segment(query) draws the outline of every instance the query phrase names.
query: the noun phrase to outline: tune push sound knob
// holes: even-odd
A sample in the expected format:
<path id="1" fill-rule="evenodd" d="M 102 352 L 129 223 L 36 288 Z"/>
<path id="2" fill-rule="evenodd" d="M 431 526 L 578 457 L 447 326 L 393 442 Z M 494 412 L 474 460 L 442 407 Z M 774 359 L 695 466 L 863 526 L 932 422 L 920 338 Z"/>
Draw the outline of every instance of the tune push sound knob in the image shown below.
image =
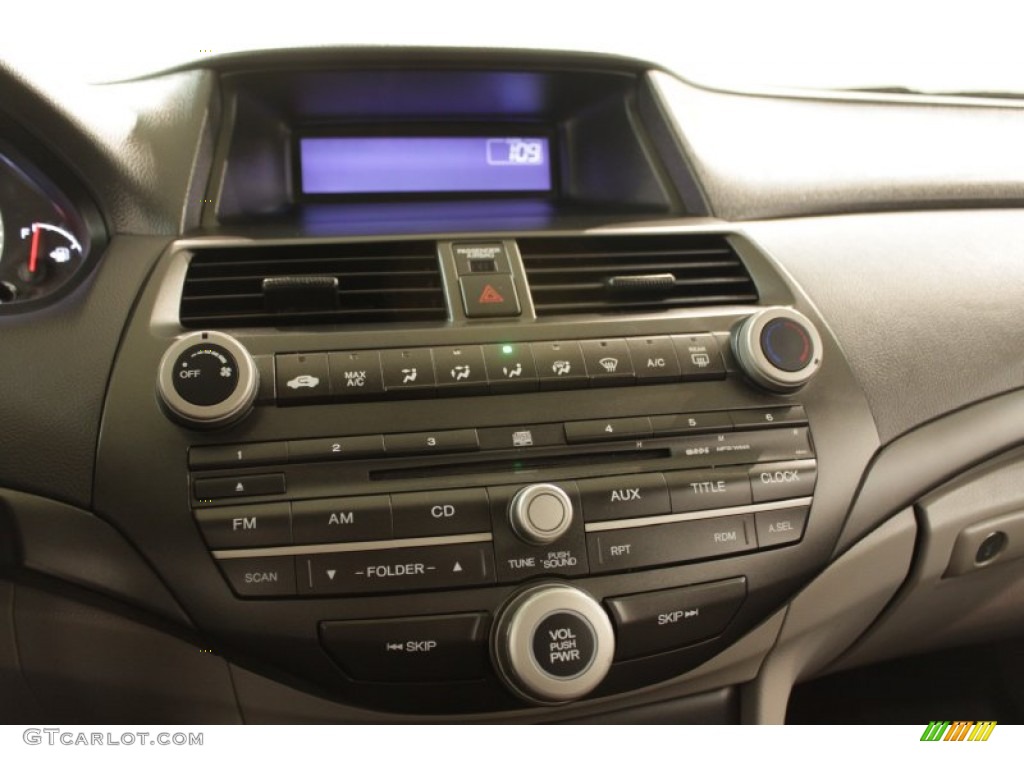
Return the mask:
<path id="1" fill-rule="evenodd" d="M 786 307 L 761 310 L 743 322 L 732 334 L 733 351 L 744 372 L 756 383 L 767 389 L 780 392 L 789 392 L 798 389 L 808 382 L 819 370 L 822 358 L 822 340 L 814 325 L 801 313 Z"/>
<path id="2" fill-rule="evenodd" d="M 540 545 L 552 543 L 568 531 L 571 526 L 574 513 L 571 499 L 563 489 L 554 484 L 533 484 L 520 489 L 513 498 L 509 507 L 509 523 L 518 537 L 527 543 Z"/>
<path id="3" fill-rule="evenodd" d="M 615 650 L 614 632 L 607 614 L 595 599 L 581 590 L 563 583 L 547 583 L 528 588 L 511 599 L 497 618 L 491 640 L 492 656 L 499 674 L 508 687 L 521 698 L 534 703 L 555 704 L 572 701 L 588 694 L 602 682 L 610 668 Z"/>
<path id="4" fill-rule="evenodd" d="M 214 331 L 203 331 L 184 336 L 176 340 L 163 355 L 159 367 L 157 387 L 162 404 L 171 417 L 187 426 L 204 429 L 226 426 L 239 420 L 250 412 L 258 391 L 258 372 L 252 357 L 243 345 L 228 334 Z"/>

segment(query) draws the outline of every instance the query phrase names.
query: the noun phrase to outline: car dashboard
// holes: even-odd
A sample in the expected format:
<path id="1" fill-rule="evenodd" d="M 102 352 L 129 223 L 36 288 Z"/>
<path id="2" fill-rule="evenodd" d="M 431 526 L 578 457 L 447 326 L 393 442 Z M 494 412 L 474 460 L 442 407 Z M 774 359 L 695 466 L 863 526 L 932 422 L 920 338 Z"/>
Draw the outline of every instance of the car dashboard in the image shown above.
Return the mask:
<path id="1" fill-rule="evenodd" d="M 0 392 L 0 716 L 4 721 L 276 723 L 599 722 L 782 723 L 795 685 L 829 674 L 948 647 L 1018 637 L 1024 624 L 1024 331 L 1022 325 L 1024 171 L 1016 148 L 1024 118 L 1018 102 L 862 94 L 728 92 L 692 84 L 648 62 L 606 55 L 491 50 L 359 48 L 234 54 L 59 99 L 0 69 L 8 99 L 0 107 Z"/>

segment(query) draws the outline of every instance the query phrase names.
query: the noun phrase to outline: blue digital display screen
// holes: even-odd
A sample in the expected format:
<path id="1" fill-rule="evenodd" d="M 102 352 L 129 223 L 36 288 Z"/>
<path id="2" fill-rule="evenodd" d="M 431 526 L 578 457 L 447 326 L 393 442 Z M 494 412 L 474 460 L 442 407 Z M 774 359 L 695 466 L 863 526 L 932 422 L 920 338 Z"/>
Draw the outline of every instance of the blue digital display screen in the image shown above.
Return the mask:
<path id="1" fill-rule="evenodd" d="M 403 137 L 307 137 L 299 139 L 299 154 L 302 192 L 307 195 L 435 193 L 518 193 L 551 191 L 552 181 L 549 140 L 545 137 Z"/>

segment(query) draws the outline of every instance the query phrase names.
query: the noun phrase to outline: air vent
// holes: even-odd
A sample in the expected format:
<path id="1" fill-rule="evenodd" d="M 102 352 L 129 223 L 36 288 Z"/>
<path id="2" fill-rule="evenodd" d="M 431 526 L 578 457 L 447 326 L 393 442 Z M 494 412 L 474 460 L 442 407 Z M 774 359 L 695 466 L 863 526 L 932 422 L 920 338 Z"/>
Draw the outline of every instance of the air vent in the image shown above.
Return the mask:
<path id="1" fill-rule="evenodd" d="M 334 323 L 340 324 L 389 323 L 446 320 L 447 313 L 435 245 L 432 241 L 393 241 L 337 244 L 226 247 L 195 250 L 184 283 L 180 312 L 182 326 L 203 328 Z"/>
<path id="2" fill-rule="evenodd" d="M 654 236 L 610 236 L 523 238 L 518 241 L 537 314 L 541 316 L 581 313 L 634 313 L 702 306 L 755 303 L 758 299 L 756 288 L 742 262 L 723 236 L 658 235 Z"/>

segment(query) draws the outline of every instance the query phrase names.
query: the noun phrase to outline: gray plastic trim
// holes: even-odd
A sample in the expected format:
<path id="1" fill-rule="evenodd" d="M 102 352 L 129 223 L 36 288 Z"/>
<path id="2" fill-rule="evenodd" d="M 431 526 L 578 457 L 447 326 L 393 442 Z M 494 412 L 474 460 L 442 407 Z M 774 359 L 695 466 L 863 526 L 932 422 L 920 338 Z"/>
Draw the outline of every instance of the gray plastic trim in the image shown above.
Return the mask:
<path id="1" fill-rule="evenodd" d="M 756 681 L 743 690 L 743 721 L 764 724 L 783 724 L 793 684 L 816 673 L 851 645 L 873 622 L 905 580 L 913 558 L 916 530 L 913 512 L 907 509 L 887 522 L 835 562 L 796 596 L 791 603 L 777 645 L 768 656 Z"/>
<path id="2" fill-rule="evenodd" d="M 492 541 L 493 537 L 492 533 L 479 533 L 447 536 L 329 544 L 303 545 L 226 550 L 216 550 L 211 553 L 216 560 L 227 560 L 252 557 L 303 555 L 330 553 L 387 550 L 401 548 L 410 548 L 486 542 Z"/>
<path id="3" fill-rule="evenodd" d="M 741 514 L 777 510 L 810 505 L 814 497 L 801 497 L 789 500 L 732 507 L 693 513 L 679 513 L 639 518 L 594 522 L 585 525 L 585 532 L 594 532 L 652 526 L 663 524 L 731 516 Z"/>

